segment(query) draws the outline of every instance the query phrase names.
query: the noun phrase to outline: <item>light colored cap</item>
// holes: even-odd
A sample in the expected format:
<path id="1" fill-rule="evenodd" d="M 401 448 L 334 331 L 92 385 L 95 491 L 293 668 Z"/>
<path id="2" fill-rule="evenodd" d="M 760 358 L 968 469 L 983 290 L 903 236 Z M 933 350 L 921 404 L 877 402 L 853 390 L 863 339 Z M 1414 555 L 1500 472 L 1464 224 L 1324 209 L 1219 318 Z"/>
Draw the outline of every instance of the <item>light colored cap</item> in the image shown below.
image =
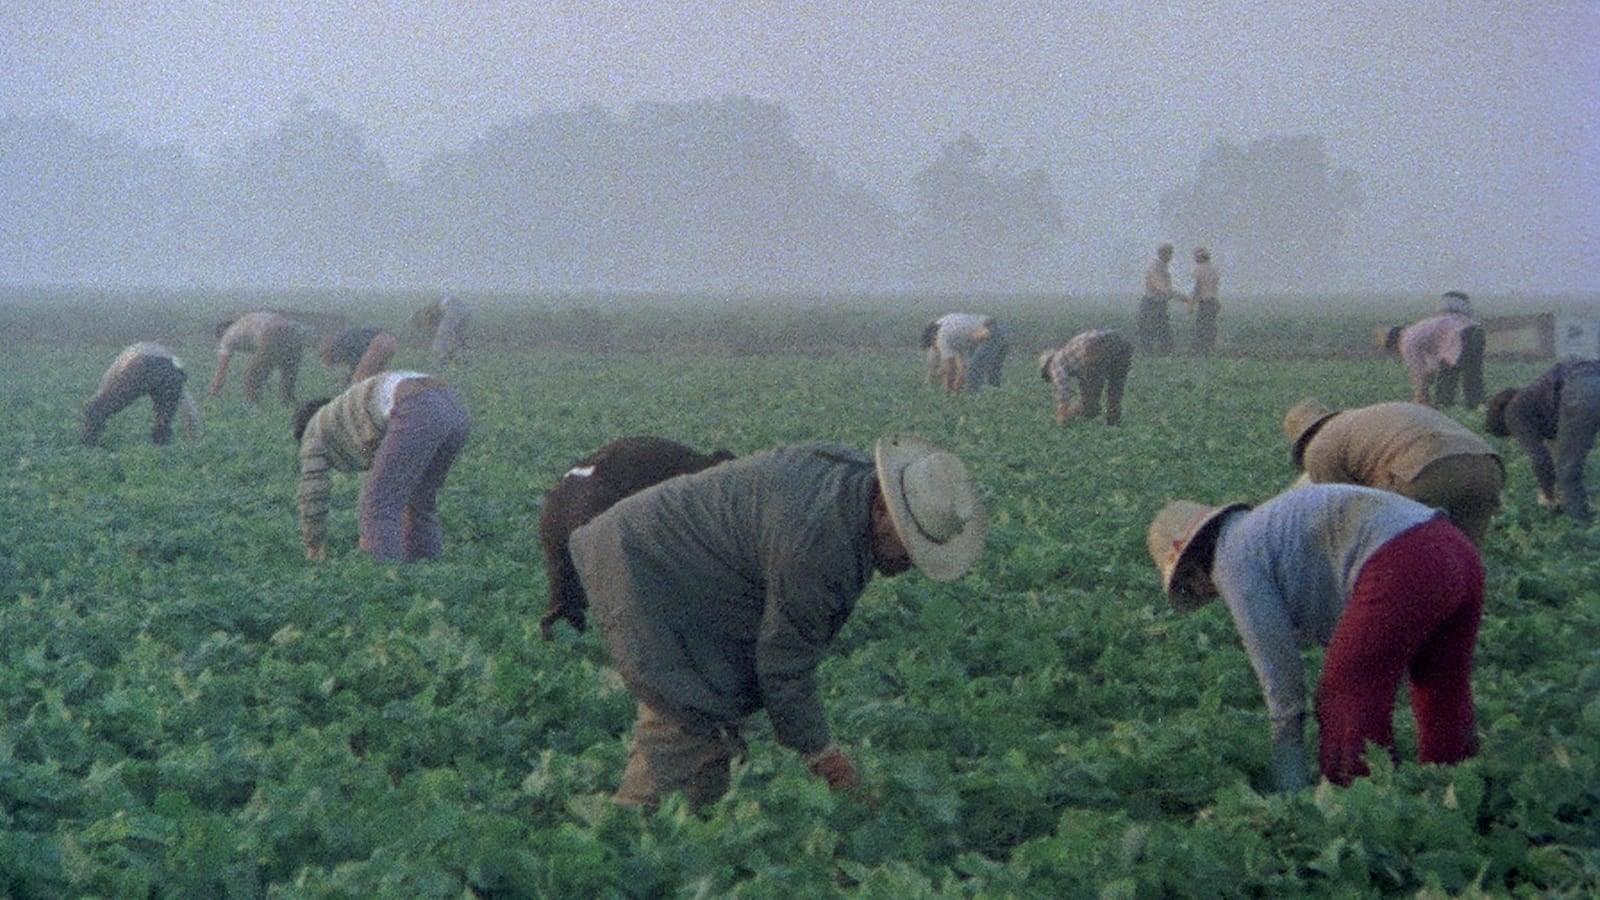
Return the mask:
<path id="1" fill-rule="evenodd" d="M 914 565 L 933 581 L 950 581 L 963 575 L 980 558 L 986 539 L 986 514 L 974 482 L 957 456 L 941 450 L 916 434 L 897 433 L 882 436 L 873 447 L 877 476 L 891 520 Z"/>
<path id="2" fill-rule="evenodd" d="M 1329 408 L 1317 399 L 1308 397 L 1301 400 L 1291 407 L 1285 415 L 1282 426 L 1285 435 L 1291 446 L 1291 458 L 1297 468 L 1301 466 L 1306 446 L 1319 428 L 1324 423 L 1339 412 Z"/>
<path id="3" fill-rule="evenodd" d="M 1181 612 L 1188 612 L 1207 604 L 1215 594 L 1198 595 L 1182 589 L 1189 582 L 1186 577 L 1179 583 L 1179 575 L 1186 575 L 1196 567 L 1209 568 L 1214 550 L 1216 529 L 1227 514 L 1249 508 L 1246 504 L 1235 503 L 1217 507 L 1186 500 L 1169 502 L 1154 518 L 1147 533 L 1147 547 L 1162 579 L 1162 586 L 1174 608 Z"/>

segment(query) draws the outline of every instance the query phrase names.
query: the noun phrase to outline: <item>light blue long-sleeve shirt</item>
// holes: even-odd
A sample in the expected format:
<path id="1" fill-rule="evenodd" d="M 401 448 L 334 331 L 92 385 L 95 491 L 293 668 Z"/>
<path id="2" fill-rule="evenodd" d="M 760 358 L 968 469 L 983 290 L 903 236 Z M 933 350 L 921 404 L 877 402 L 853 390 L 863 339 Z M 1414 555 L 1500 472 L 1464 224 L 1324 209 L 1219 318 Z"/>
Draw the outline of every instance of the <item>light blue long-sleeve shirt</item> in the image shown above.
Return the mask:
<path id="1" fill-rule="evenodd" d="M 1363 566 L 1380 547 L 1399 534 L 1438 515 L 1439 511 L 1394 493 L 1351 485 L 1313 485 L 1284 493 L 1250 511 L 1233 514 L 1221 525 L 1211 571 L 1212 579 L 1227 606 L 1265 695 L 1274 739 L 1300 737 L 1306 705 L 1306 688 L 1300 648 L 1329 644 Z"/>

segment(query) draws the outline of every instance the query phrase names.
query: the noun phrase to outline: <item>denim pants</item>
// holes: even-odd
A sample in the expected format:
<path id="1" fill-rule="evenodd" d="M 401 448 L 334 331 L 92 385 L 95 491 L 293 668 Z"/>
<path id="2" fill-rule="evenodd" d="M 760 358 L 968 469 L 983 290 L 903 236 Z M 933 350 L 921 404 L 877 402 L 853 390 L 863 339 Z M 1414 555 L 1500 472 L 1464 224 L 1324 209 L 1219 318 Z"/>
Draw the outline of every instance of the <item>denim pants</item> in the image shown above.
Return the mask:
<path id="1" fill-rule="evenodd" d="M 1557 496 L 1565 512 L 1574 519 L 1586 521 L 1590 516 L 1584 477 L 1585 462 L 1600 429 L 1600 372 L 1589 370 L 1568 375 L 1561 384 L 1558 405 L 1557 433 L 1552 448 L 1556 478 Z"/>
<path id="2" fill-rule="evenodd" d="M 442 549 L 442 532 L 435 499 L 453 461 L 468 439 L 471 417 L 452 389 L 440 386 L 397 399 L 382 440 L 359 496 L 361 547 L 381 561 L 409 561 L 438 558 Z"/>

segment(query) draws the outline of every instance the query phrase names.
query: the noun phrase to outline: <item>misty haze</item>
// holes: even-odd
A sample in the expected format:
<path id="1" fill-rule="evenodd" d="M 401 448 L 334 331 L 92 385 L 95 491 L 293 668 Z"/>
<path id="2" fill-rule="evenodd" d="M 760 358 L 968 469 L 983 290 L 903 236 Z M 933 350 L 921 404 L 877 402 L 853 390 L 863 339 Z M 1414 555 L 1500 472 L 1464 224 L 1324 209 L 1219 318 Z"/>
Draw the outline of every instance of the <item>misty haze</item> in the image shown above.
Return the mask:
<path id="1" fill-rule="evenodd" d="M 603 4 L 551 14 L 505 10 L 464 19 L 444 7 L 399 15 L 298 4 L 208 18 L 152 3 L 139 13 L 25 3 L 0 13 L 0 46 L 9 68 L 0 88 L 0 284 L 121 287 L 876 293 L 905 291 L 1132 293 L 1156 243 L 1210 246 L 1227 275 L 1229 293 L 1434 292 L 1453 286 L 1492 296 L 1590 293 L 1600 237 L 1600 8 L 1592 3 L 1293 11 L 1229 2 L 1159 10 L 1111 2 L 1063 12 L 1046 3 L 934 11 L 831 3 L 782 17 L 724 3 L 676 13 Z"/>

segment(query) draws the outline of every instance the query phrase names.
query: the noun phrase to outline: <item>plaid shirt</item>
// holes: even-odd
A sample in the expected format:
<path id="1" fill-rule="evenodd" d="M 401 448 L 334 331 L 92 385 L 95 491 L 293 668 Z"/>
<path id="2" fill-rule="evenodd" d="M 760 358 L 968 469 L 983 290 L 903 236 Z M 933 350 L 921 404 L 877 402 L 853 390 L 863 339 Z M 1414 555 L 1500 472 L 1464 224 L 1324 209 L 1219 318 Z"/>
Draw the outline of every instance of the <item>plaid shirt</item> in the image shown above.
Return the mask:
<path id="1" fill-rule="evenodd" d="M 1090 349 L 1104 338 L 1113 334 L 1111 330 L 1091 329 L 1079 333 L 1062 346 L 1048 355 L 1042 367 L 1054 386 L 1057 403 L 1064 404 L 1069 403 L 1073 394 L 1072 379 L 1081 379 L 1088 369 Z"/>

